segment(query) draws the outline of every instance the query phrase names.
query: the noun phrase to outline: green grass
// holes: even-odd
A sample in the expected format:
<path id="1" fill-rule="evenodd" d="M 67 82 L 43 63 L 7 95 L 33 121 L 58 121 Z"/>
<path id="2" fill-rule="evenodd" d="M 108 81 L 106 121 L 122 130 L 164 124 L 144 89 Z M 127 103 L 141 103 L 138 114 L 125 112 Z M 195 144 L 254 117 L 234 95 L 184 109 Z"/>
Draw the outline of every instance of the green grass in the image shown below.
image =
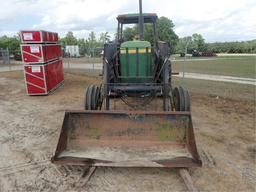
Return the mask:
<path id="1" fill-rule="evenodd" d="M 230 56 L 208 57 L 193 57 L 189 58 L 185 63 L 183 58 L 179 57 L 177 55 L 172 56 L 173 66 L 173 71 L 178 72 L 183 72 L 183 65 L 185 65 L 185 72 L 200 73 L 206 74 L 223 75 L 234 76 L 241 77 L 256 78 L 256 56 Z M 94 63 L 102 63 L 102 58 L 91 58 L 84 57 L 80 58 L 65 58 L 63 59 L 65 63 L 77 63 L 81 64 Z M 175 56 L 175 61 L 174 59 Z"/>
<path id="2" fill-rule="evenodd" d="M 239 100 L 244 100 L 255 101 L 256 93 L 256 87 L 253 85 L 247 85 L 232 83 L 203 80 L 188 79 L 184 79 L 176 77 L 173 77 L 173 83 L 174 87 L 178 85 L 185 87 L 190 91 L 188 92 L 200 93 L 215 96 L 234 99 Z"/>
<path id="3" fill-rule="evenodd" d="M 254 56 L 230 56 L 228 57 L 222 57 L 204 58 L 190 59 L 185 62 L 181 60 L 177 61 L 173 61 L 173 71 L 178 72 L 182 72 L 183 70 L 183 64 L 185 67 L 185 72 L 200 73 L 206 74 L 223 75 L 242 77 L 255 78 L 256 76 L 256 57 Z M 211 59 L 209 60 L 199 60 L 201 59 Z"/>
<path id="4" fill-rule="evenodd" d="M 256 86 L 252 85 L 247 85 L 234 83 L 226 82 L 221 82 L 204 80 L 188 79 L 184 79 L 173 76 L 173 87 L 180 85 L 187 88 L 191 93 L 197 93 L 209 95 L 210 95 L 214 97 L 220 96 L 219 97 L 235 99 L 236 100 L 240 100 L 255 101 L 256 95 Z M 99 77 L 99 75 L 102 71 L 101 70 L 97 70 L 79 69 L 66 69 L 65 72 L 69 73 L 76 74 L 93 77 L 98 77 L 97 81 L 101 79 L 103 77 Z"/>

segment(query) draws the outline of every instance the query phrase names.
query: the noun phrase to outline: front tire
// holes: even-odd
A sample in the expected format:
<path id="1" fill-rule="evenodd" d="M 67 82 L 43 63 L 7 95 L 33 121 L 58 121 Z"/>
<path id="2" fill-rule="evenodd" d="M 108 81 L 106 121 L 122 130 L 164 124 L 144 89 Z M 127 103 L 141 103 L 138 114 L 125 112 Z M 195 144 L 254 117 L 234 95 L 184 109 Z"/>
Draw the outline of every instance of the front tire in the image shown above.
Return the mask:
<path id="1" fill-rule="evenodd" d="M 191 109 L 190 95 L 189 95 L 188 91 L 184 88 L 180 86 L 174 88 L 172 93 L 173 97 L 173 102 L 175 111 L 190 111 Z"/>
<path id="2" fill-rule="evenodd" d="M 97 110 L 99 108 L 100 94 L 100 88 L 98 86 L 94 85 L 90 85 L 90 86 L 86 88 L 85 92 L 84 105 L 84 109 L 87 110 Z"/>

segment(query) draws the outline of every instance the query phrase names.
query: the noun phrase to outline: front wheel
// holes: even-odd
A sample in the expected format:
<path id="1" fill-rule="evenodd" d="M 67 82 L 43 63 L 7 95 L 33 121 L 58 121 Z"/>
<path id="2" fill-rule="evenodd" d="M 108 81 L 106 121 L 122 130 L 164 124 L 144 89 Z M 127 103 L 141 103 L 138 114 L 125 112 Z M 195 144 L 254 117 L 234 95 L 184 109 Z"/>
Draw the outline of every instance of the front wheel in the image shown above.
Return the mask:
<path id="1" fill-rule="evenodd" d="M 100 88 L 98 86 L 94 85 L 90 85 L 90 86 L 86 88 L 85 92 L 84 103 L 84 109 L 87 110 L 97 110 L 100 106 Z"/>
<path id="2" fill-rule="evenodd" d="M 187 89 L 184 88 L 180 86 L 176 87 L 175 87 L 172 92 L 173 98 L 173 102 L 175 111 L 190 111 L 191 109 L 190 95 L 189 94 L 187 90 Z"/>

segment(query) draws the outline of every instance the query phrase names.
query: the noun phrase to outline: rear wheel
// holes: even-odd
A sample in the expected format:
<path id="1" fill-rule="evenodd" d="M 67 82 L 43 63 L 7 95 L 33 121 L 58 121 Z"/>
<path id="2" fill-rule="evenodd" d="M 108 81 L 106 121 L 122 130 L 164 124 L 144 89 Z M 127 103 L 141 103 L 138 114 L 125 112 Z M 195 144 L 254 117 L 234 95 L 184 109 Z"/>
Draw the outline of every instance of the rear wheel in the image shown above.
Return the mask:
<path id="1" fill-rule="evenodd" d="M 190 97 L 188 91 L 184 88 L 180 86 L 179 87 L 175 87 L 173 90 L 173 94 L 172 92 L 173 98 L 173 102 L 175 110 L 176 111 L 190 111 L 190 104 L 191 106 L 190 101 Z"/>

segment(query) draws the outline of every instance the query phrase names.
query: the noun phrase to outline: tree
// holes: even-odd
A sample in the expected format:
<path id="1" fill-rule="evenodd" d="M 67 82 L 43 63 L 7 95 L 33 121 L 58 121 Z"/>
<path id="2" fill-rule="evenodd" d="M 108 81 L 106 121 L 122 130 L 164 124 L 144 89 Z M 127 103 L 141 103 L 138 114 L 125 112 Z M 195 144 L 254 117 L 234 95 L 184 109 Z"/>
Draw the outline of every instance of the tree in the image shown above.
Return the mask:
<path id="1" fill-rule="evenodd" d="M 194 44 L 192 40 L 192 37 L 190 36 L 186 36 L 188 37 L 179 38 L 178 42 L 176 46 L 175 51 L 177 53 L 185 53 L 185 49 L 187 48 L 187 50 L 193 49 L 194 48 Z"/>
<path id="2" fill-rule="evenodd" d="M 223 42 L 207 43 L 207 49 L 208 51 L 212 51 L 218 53 L 256 53 L 256 40 L 251 40 L 251 41 L 233 42 Z"/>
<path id="3" fill-rule="evenodd" d="M 171 53 L 173 53 L 175 49 L 175 45 L 176 46 L 178 41 L 178 37 L 173 30 L 174 26 L 173 21 L 166 17 L 160 17 L 157 22 L 157 23 L 159 38 L 162 42 L 163 41 L 170 43 L 171 47 Z"/>
<path id="4" fill-rule="evenodd" d="M 62 45 L 66 46 L 67 45 L 77 45 L 78 43 L 78 42 L 76 38 L 73 34 L 73 32 L 69 31 L 64 38 L 61 39 L 61 41 Z"/>
<path id="5" fill-rule="evenodd" d="M 97 41 L 95 32 L 91 31 L 87 40 L 88 46 L 88 54 L 94 56 L 94 52 L 96 47 L 99 46 L 99 41 Z"/>
<path id="6" fill-rule="evenodd" d="M 88 51 L 87 48 L 85 39 L 81 38 L 83 39 L 79 39 L 78 42 L 79 50 L 79 54 L 84 56 L 87 52 Z"/>
<path id="7" fill-rule="evenodd" d="M 123 37 L 124 41 L 129 41 L 133 40 L 136 34 L 138 34 L 138 29 L 137 31 L 138 27 L 136 26 L 132 27 L 128 27 L 124 29 L 123 33 Z"/>
<path id="8" fill-rule="evenodd" d="M 160 17 L 157 21 L 157 27 L 159 39 L 160 41 L 164 41 L 170 43 L 171 47 L 171 52 L 174 52 L 174 49 L 178 41 L 178 37 L 175 33 L 173 29 L 174 27 L 172 20 L 171 20 L 166 17 Z M 124 41 L 129 41 L 134 39 L 135 35 L 137 35 L 139 34 L 138 30 L 138 26 L 137 24 L 132 27 L 128 27 L 123 31 L 123 35 Z M 154 42 L 153 29 L 152 24 L 144 24 L 144 39 L 147 41 L 151 42 L 152 46 Z"/>
<path id="9" fill-rule="evenodd" d="M 11 54 L 14 54 L 20 51 L 20 41 L 18 36 L 9 37 L 5 36 L 1 36 L 3 37 L 0 37 L 0 47 L 5 49 L 9 48 L 8 49 Z"/>
<path id="10" fill-rule="evenodd" d="M 108 32 L 104 32 L 106 33 L 101 33 L 100 35 L 99 42 L 103 45 L 108 42 L 110 41 L 110 34 L 109 36 Z"/>
<path id="11" fill-rule="evenodd" d="M 88 41 L 90 48 L 95 48 L 97 43 L 97 41 L 96 37 L 95 32 L 91 31 L 88 38 Z"/>
<path id="12" fill-rule="evenodd" d="M 176 53 L 184 53 L 185 51 L 186 46 L 187 46 L 187 50 L 190 51 L 193 49 L 197 49 L 199 51 L 204 51 L 208 50 L 207 48 L 208 44 L 206 44 L 204 39 L 202 35 L 196 33 L 191 36 L 183 37 L 184 38 L 179 38 L 179 40 L 175 50 Z"/>
<path id="13" fill-rule="evenodd" d="M 151 24 L 145 24 L 144 27 L 144 37 L 146 41 L 149 41 L 153 46 L 154 42 L 154 38 L 153 27 Z"/>
<path id="14" fill-rule="evenodd" d="M 88 41 L 91 42 L 95 43 L 96 41 L 96 37 L 95 32 L 91 31 L 88 38 Z"/>
<path id="15" fill-rule="evenodd" d="M 200 51 L 204 51 L 206 48 L 205 40 L 202 36 L 201 34 L 195 33 L 192 35 L 192 40 L 194 44 L 195 47 L 194 48 L 198 49 Z"/>

